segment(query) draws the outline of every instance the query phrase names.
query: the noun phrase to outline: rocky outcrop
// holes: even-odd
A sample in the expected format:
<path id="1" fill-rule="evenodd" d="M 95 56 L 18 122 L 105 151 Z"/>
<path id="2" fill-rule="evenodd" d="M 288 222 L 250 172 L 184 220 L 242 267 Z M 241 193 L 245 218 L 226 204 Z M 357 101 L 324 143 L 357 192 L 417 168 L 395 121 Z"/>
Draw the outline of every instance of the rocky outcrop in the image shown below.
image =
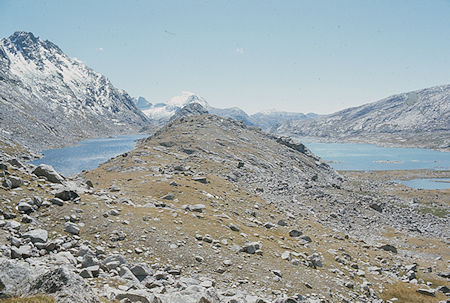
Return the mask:
<path id="1" fill-rule="evenodd" d="M 176 111 L 174 115 L 170 118 L 169 122 L 172 122 L 186 117 L 198 115 L 208 114 L 208 112 L 201 104 L 194 102 L 195 103 L 190 103 L 181 108 Z"/>

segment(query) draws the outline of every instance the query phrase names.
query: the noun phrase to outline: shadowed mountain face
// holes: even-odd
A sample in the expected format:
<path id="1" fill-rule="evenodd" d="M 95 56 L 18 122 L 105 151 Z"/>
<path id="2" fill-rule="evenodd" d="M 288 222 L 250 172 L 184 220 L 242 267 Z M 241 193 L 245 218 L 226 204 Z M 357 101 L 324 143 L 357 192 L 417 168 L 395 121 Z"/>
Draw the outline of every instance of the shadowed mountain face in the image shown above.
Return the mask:
<path id="1" fill-rule="evenodd" d="M 285 122 L 276 129 L 277 133 L 301 136 L 327 138 L 332 140 L 353 139 L 369 142 L 381 143 L 385 142 L 400 143 L 404 142 L 411 145 L 439 148 L 448 148 L 450 143 L 449 139 L 450 129 L 450 85 L 445 85 L 392 96 L 377 102 L 343 110 L 333 114 L 308 120 Z"/>
<path id="2" fill-rule="evenodd" d="M 137 131 L 148 123 L 148 118 L 141 113 L 127 93 L 114 87 L 106 77 L 92 70 L 78 60 L 65 55 L 60 48 L 51 42 L 42 40 L 31 33 L 17 32 L 10 36 L 0 41 L 0 119 L 1 127 L 0 140 L 4 142 L 13 142 L 36 149 L 67 144 L 81 138 L 112 135 L 119 133 Z"/>

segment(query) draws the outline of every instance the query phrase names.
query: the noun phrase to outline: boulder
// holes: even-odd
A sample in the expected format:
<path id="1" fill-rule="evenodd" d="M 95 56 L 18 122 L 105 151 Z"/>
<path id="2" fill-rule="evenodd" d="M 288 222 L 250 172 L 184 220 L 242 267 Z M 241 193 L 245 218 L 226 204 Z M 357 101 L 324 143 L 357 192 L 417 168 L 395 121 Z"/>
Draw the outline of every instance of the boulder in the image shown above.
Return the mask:
<path id="1" fill-rule="evenodd" d="M 302 235 L 303 233 L 301 231 L 294 229 L 290 231 L 289 234 L 290 237 L 298 237 Z"/>
<path id="2" fill-rule="evenodd" d="M 19 222 L 12 220 L 8 221 L 7 222 L 5 225 L 6 230 L 7 229 L 18 230 L 20 228 L 21 224 Z"/>
<path id="3" fill-rule="evenodd" d="M 20 162 L 17 158 L 13 158 L 6 161 L 14 167 L 19 168 L 25 168 L 25 167 L 21 161 Z"/>
<path id="4" fill-rule="evenodd" d="M 306 236 L 302 236 L 299 238 L 305 241 L 311 243 L 309 242 L 313 242 L 312 241 L 311 237 L 304 235 Z"/>
<path id="5" fill-rule="evenodd" d="M 32 250 L 31 246 L 27 245 L 23 245 L 18 248 L 16 247 L 11 247 L 11 257 L 12 259 L 29 258 L 32 254 Z"/>
<path id="6" fill-rule="evenodd" d="M 173 193 L 169 193 L 161 197 L 161 199 L 168 200 L 173 200 L 175 197 Z"/>
<path id="7" fill-rule="evenodd" d="M 31 205 L 26 202 L 22 201 L 20 203 L 19 201 L 17 208 L 20 211 L 18 212 L 24 213 L 28 213 L 33 211 L 33 209 Z"/>
<path id="8" fill-rule="evenodd" d="M 389 244 L 386 244 L 379 247 L 379 249 L 380 249 L 391 252 L 396 254 L 397 253 L 397 249 L 393 246 Z"/>
<path id="9" fill-rule="evenodd" d="M 436 288 L 436 291 L 446 294 L 449 294 L 450 292 L 450 291 L 449 287 L 448 287 L 444 285 L 442 286 L 440 286 Z"/>
<path id="10" fill-rule="evenodd" d="M 29 294 L 50 294 L 55 297 L 57 302 L 68 303 L 76 302 L 85 303 L 96 303 L 100 302 L 89 286 L 85 283 L 81 277 L 66 267 L 60 267 L 44 273 L 35 279 L 30 285 Z"/>
<path id="11" fill-rule="evenodd" d="M 55 205 L 62 206 L 64 205 L 64 201 L 59 198 L 55 197 L 57 198 L 53 198 L 48 201 Z"/>
<path id="12" fill-rule="evenodd" d="M 39 177 L 45 177 L 49 182 L 61 184 L 64 182 L 64 178 L 59 174 L 56 172 L 52 166 L 44 164 L 41 164 L 34 169 L 32 173 Z"/>
<path id="13" fill-rule="evenodd" d="M 60 191 L 55 194 L 55 197 L 60 199 L 64 201 L 74 200 L 75 199 L 79 197 L 79 196 L 75 191 L 71 190 L 70 190 L 65 189 Z"/>
<path id="14" fill-rule="evenodd" d="M 48 238 L 48 233 L 46 230 L 42 229 L 34 229 L 23 234 L 22 237 L 25 238 L 30 238 L 33 244 L 34 243 L 43 243 L 47 242 Z"/>
<path id="15" fill-rule="evenodd" d="M 11 176 L 7 179 L 11 182 L 11 184 L 10 188 L 12 189 L 17 188 L 23 185 L 23 180 L 19 177 L 15 176 Z"/>
<path id="16" fill-rule="evenodd" d="M 197 177 L 193 177 L 192 180 L 198 182 L 205 184 L 207 183 L 207 178 L 203 176 L 195 176 Z"/>
<path id="17" fill-rule="evenodd" d="M 158 303 L 162 301 L 154 295 L 142 290 L 131 290 L 133 291 L 129 291 L 122 293 L 120 293 L 116 294 L 115 299 L 120 301 L 125 300 L 124 302 L 130 302 L 151 303 Z"/>
<path id="18" fill-rule="evenodd" d="M 65 228 L 64 230 L 69 233 L 74 235 L 78 235 L 80 232 L 80 230 L 77 225 L 71 222 L 66 222 L 64 226 Z"/>
<path id="19" fill-rule="evenodd" d="M 241 252 L 245 252 L 250 254 L 254 254 L 259 250 L 263 247 L 262 246 L 260 242 L 249 242 L 251 243 L 246 243 L 240 250 Z"/>
<path id="20" fill-rule="evenodd" d="M 93 267 L 94 266 L 98 265 L 99 263 L 98 259 L 94 256 L 90 254 L 86 254 L 82 257 L 81 264 L 81 268 Z"/>
<path id="21" fill-rule="evenodd" d="M 7 189 L 8 189 L 12 188 L 12 184 L 10 180 L 8 179 L 4 179 L 2 182 L 2 186 Z"/>
<path id="22" fill-rule="evenodd" d="M 288 225 L 286 221 L 282 219 L 281 219 L 276 223 L 280 226 L 286 227 Z"/>
<path id="23" fill-rule="evenodd" d="M 203 212 L 203 210 L 207 207 L 203 204 L 193 204 L 195 205 L 190 205 L 186 206 L 186 210 L 188 210 L 194 212 L 201 212 L 199 213 Z"/>
<path id="24" fill-rule="evenodd" d="M 238 231 L 240 230 L 238 226 L 232 223 L 231 224 L 230 222 L 229 227 L 232 231 L 240 232 Z"/>
<path id="25" fill-rule="evenodd" d="M 432 289 L 420 288 L 416 290 L 416 292 L 423 295 L 430 296 L 434 297 L 435 295 L 435 290 Z"/>
<path id="26" fill-rule="evenodd" d="M 102 260 L 102 265 L 109 269 L 109 270 L 117 268 L 119 266 L 127 263 L 126 259 L 121 255 L 119 255 L 115 254 L 117 255 L 112 255 Z"/>
<path id="27" fill-rule="evenodd" d="M 16 263 L 15 261 L 4 258 L 0 258 L 0 299 L 2 298 L 21 295 L 26 293 L 27 286 L 30 281 L 29 279 L 33 276 L 31 271 L 27 263 Z"/>
<path id="28" fill-rule="evenodd" d="M 321 267 L 323 266 L 322 262 L 322 258 L 321 257 L 318 253 L 313 253 L 312 255 L 308 257 L 308 266 L 312 267 L 313 268 Z"/>
<path id="29" fill-rule="evenodd" d="M 377 203 L 373 203 L 369 205 L 369 207 L 376 211 L 381 213 L 383 209 L 382 205 Z"/>
<path id="30" fill-rule="evenodd" d="M 130 268 L 131 271 L 136 277 L 139 281 L 143 281 L 146 277 L 152 275 L 152 271 L 144 264 L 136 264 Z"/>

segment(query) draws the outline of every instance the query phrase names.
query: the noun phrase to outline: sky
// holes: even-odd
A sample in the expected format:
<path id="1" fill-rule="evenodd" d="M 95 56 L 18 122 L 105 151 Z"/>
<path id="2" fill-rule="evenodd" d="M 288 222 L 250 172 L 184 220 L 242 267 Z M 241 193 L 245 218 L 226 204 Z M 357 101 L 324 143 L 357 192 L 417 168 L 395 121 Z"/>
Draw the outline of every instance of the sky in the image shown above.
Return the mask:
<path id="1" fill-rule="evenodd" d="M 108 77 L 116 87 L 126 90 L 131 96 L 142 96 L 153 102 L 165 102 L 182 91 L 192 91 L 205 98 L 210 105 L 221 108 L 238 106 L 249 113 L 273 109 L 282 111 L 326 113 L 379 100 L 393 94 L 450 83 L 450 0 L 340 0 L 283 1 L 245 0 L 178 1 L 96 0 L 0 0 L 0 37 L 7 37 L 17 30 L 29 31 L 45 40 L 53 41 L 69 56 L 78 58 L 90 67 Z"/>

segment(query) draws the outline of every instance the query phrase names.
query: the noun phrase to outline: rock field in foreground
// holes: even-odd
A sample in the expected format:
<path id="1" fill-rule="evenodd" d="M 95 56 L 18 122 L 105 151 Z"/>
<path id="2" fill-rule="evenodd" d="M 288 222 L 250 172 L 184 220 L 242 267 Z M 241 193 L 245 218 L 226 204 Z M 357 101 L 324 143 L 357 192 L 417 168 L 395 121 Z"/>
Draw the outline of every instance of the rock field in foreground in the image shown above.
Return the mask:
<path id="1" fill-rule="evenodd" d="M 72 179 L 62 177 L 48 167 L 37 168 L 14 159 L 4 158 L 0 166 L 2 177 L 0 205 L 0 291 L 1 297 L 41 294 L 53 296 L 58 302 L 94 302 L 107 301 L 134 302 L 191 302 L 195 303 L 222 302 L 373 302 L 394 301 L 399 289 L 413 298 L 429 302 L 445 301 L 449 278 L 448 217 L 442 218 L 420 212 L 418 204 L 379 191 L 379 184 L 340 175 L 301 145 L 285 138 L 276 138 L 235 121 L 207 115 L 174 120 L 151 137 L 140 141 L 135 149 L 108 161 L 95 170 L 83 173 Z"/>

